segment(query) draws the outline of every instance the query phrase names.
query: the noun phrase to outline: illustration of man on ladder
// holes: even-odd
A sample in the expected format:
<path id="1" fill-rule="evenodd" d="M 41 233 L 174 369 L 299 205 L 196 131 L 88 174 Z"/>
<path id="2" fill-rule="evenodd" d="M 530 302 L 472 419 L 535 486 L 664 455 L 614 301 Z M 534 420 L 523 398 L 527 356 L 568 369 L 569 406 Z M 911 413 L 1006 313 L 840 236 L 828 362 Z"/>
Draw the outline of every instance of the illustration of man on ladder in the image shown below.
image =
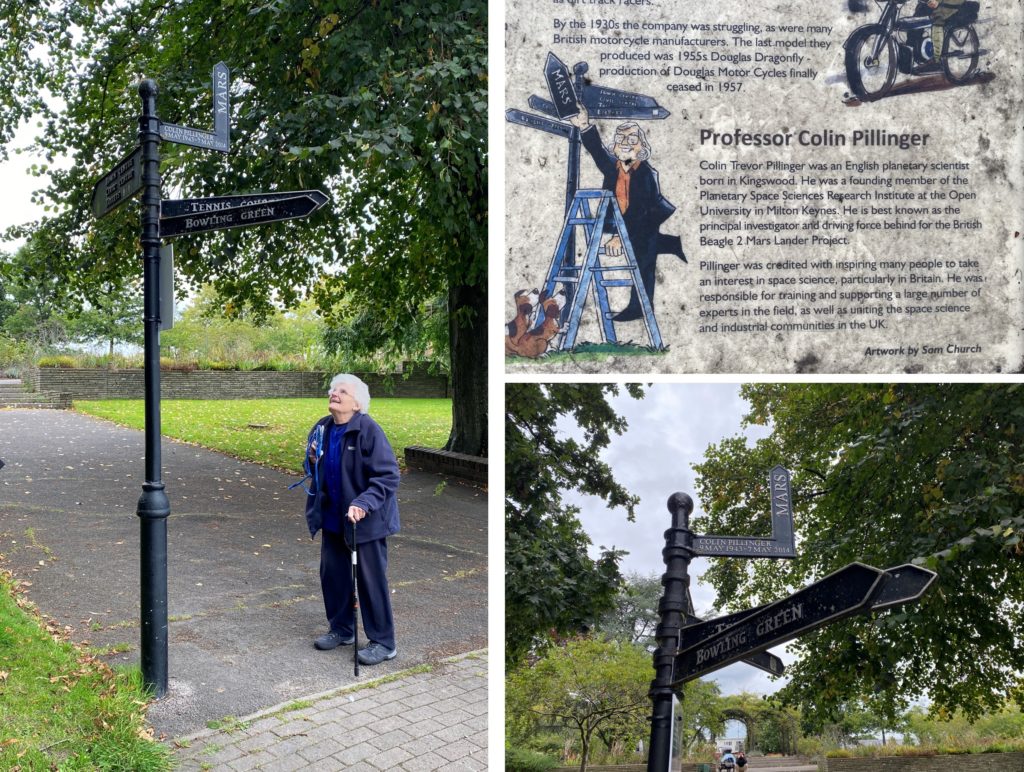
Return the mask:
<path id="1" fill-rule="evenodd" d="M 580 132 L 582 143 L 603 175 L 603 189 L 613 193 L 618 204 L 648 298 L 653 308 L 656 277 L 656 261 L 659 254 L 674 255 L 686 262 L 679 236 L 669 236 L 660 232 L 660 227 L 676 209 L 661 193 L 658 173 L 649 163 L 651 149 L 644 131 L 637 122 L 624 122 L 616 128 L 613 142 L 607 147 L 603 146 L 596 126 L 590 122 L 589 114 L 584 105 L 578 104 L 579 112 L 568 119 Z M 633 321 L 642 318 L 642 306 L 634 286 L 627 306 L 612 317 L 615 322 Z M 619 236 L 613 236 L 605 245 L 605 253 L 613 257 L 623 253 Z"/>

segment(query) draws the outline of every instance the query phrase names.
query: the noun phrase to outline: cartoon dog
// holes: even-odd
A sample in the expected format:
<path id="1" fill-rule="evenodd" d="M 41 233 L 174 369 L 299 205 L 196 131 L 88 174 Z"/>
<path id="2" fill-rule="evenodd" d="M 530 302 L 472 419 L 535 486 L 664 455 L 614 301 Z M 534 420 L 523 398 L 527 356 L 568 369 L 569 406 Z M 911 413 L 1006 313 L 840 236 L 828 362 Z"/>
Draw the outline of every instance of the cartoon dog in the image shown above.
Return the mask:
<path id="1" fill-rule="evenodd" d="M 563 309 L 567 301 L 565 290 L 560 290 L 549 298 L 546 291 L 540 295 L 540 304 L 544 315 L 544 319 L 540 326 L 524 334 L 517 343 L 511 345 L 511 353 L 520 356 L 531 358 L 539 357 L 547 352 L 551 341 L 560 331 L 559 320 Z M 506 341 L 506 352 L 509 353 L 509 342 Z"/>
<path id="2" fill-rule="evenodd" d="M 537 289 L 531 290 L 518 290 L 514 296 L 517 312 L 516 317 L 507 324 L 507 332 L 505 342 L 505 355 L 516 354 L 514 348 L 531 328 L 535 322 L 539 293 Z"/>

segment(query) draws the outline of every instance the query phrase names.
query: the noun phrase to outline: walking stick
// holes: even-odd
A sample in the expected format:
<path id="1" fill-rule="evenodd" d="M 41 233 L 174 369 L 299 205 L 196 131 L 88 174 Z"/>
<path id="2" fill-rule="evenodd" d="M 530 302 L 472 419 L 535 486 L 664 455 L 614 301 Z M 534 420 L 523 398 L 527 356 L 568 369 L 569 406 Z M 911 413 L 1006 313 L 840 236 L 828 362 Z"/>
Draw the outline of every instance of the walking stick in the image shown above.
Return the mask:
<path id="1" fill-rule="evenodd" d="M 354 676 L 359 677 L 358 637 L 359 617 L 358 587 L 357 580 L 358 547 L 356 529 L 357 521 L 353 521 L 352 573 L 354 634 L 353 648 L 354 656 Z"/>

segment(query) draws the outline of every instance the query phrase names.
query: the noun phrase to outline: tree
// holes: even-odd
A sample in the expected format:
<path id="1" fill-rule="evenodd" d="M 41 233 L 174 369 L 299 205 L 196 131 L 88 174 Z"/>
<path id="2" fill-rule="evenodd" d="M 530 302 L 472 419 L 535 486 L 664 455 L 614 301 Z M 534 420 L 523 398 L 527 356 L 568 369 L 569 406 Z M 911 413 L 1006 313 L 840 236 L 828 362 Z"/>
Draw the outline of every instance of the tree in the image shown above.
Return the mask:
<path id="1" fill-rule="evenodd" d="M 544 658 L 531 665 L 522 665 L 508 674 L 506 681 L 506 710 L 509 727 L 524 727 L 523 716 L 527 717 L 526 726 L 542 723 L 568 727 L 577 734 L 581 750 L 580 772 L 585 772 L 598 730 L 610 724 L 616 724 L 620 733 L 642 734 L 648 723 L 650 700 L 647 693 L 652 673 L 650 655 L 645 651 L 631 645 L 593 639 L 578 639 L 549 650 Z M 515 742 L 520 735 L 509 739 Z"/>
<path id="2" fill-rule="evenodd" d="M 623 584 L 616 595 L 614 608 L 600 618 L 595 628 L 607 637 L 627 643 L 645 645 L 653 642 L 656 628 L 660 621 L 658 606 L 664 592 L 660 576 L 656 575 L 643 576 L 635 572 L 625 575 Z"/>
<path id="3" fill-rule="evenodd" d="M 58 115 L 38 98 L 31 103 L 45 124 L 36 144 L 52 181 L 41 196 L 52 211 L 40 222 L 10 235 L 32 234 L 44 259 L 50 257 L 72 300 L 93 301 L 104 282 L 139 274 L 135 205 L 125 206 L 96 222 L 88 206 L 94 182 L 136 144 L 139 73 L 159 82 L 158 112 L 162 120 L 202 128 L 211 124 L 210 88 L 203 81 L 220 58 L 232 68 L 232 150 L 227 156 L 168 143 L 162 144 L 164 187 L 190 197 L 319 187 L 329 193 L 331 205 L 299 225 L 280 224 L 177 239 L 176 268 L 195 286 L 211 283 L 225 300 L 265 315 L 277 304 L 289 307 L 311 292 L 326 313 L 341 297 L 350 299 L 382 334 L 379 343 L 398 357 L 402 337 L 437 297 L 444 297 L 450 345 L 453 424 L 447 449 L 486 456 L 487 75 L 486 4 L 483 0 L 440 0 L 430 3 L 381 3 L 371 0 L 284 1 L 258 4 L 204 0 L 187 3 L 74 3 L 69 0 L 4 12 L 18 40 L 34 42 L 42 51 L 25 67 L 23 49 L 0 46 L 0 71 L 15 80 L 0 92 L 0 137 L 24 111 L 16 103 L 25 93 L 52 94 L 67 105 Z M 65 31 L 47 38 L 25 30 L 31 25 Z M 56 157 L 73 159 L 69 169 L 50 168 Z"/>
<path id="4" fill-rule="evenodd" d="M 615 481 L 610 467 L 599 459 L 599 452 L 608 445 L 612 433 L 622 434 L 627 422 L 613 411 L 606 398 L 619 392 L 612 384 L 507 384 L 505 411 L 506 492 L 505 497 L 506 535 L 505 547 L 506 585 L 506 657 L 508 666 L 520 662 L 532 648 L 559 635 L 573 635 L 612 608 L 621 577 L 617 566 L 622 552 L 603 549 L 596 560 L 587 553 L 590 542 L 577 518 L 578 508 L 563 504 L 562 492 L 573 490 L 602 498 L 610 509 L 623 506 L 630 521 L 638 500 Z M 644 394 L 638 385 L 626 385 L 629 395 L 638 399 Z M 568 436 L 570 428 L 583 436 Z"/>
<path id="5" fill-rule="evenodd" d="M 110 287 L 90 305 L 71 317 L 68 322 L 68 332 L 73 339 L 83 343 L 106 342 L 112 366 L 115 344 L 120 343 L 142 344 L 143 340 L 143 300 L 141 282 L 135 282 L 127 287 Z"/>
<path id="6" fill-rule="evenodd" d="M 928 693 L 936 709 L 961 709 L 970 717 L 1001 705 L 1009 698 L 1024 700 L 1024 649 L 1020 631 L 1024 622 L 1024 459 L 1021 440 L 1024 429 L 1024 392 L 1019 384 L 761 384 L 744 386 L 742 394 L 752 403 L 745 422 L 772 427 L 770 436 L 749 447 L 743 438 L 728 439 L 710 447 L 698 468 L 698 490 L 706 515 L 693 521 L 696 532 L 750 534 L 752 522 L 767 523 L 765 472 L 779 462 L 793 471 L 793 505 L 798 557 L 791 561 L 719 559 L 704 577 L 716 587 L 720 601 L 735 609 L 774 600 L 855 560 L 885 568 L 911 562 L 937 571 L 937 581 L 919 603 L 871 616 L 854 617 L 802 637 L 791 646 L 800 659 L 786 670 L 792 679 L 779 695 L 817 721 L 835 721 L 845 703 L 863 697 L 889 726 L 913 696 Z"/>

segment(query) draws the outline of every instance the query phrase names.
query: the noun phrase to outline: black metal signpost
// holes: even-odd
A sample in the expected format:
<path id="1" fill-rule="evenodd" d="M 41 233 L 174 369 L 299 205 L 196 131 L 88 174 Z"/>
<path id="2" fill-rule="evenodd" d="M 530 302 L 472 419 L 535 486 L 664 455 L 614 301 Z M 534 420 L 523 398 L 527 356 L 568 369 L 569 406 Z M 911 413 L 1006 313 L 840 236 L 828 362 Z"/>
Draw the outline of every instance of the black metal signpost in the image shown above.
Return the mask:
<path id="1" fill-rule="evenodd" d="M 779 465 L 769 472 L 772 528 L 772 538 L 697 536 L 688 528 L 693 501 L 684 493 L 675 493 L 668 501 L 673 526 L 665 532 L 666 544 L 663 554 L 666 568 L 662 581 L 665 591 L 658 607 L 662 618 L 655 634 L 659 645 L 654 654 L 655 676 L 649 693 L 653 703 L 648 772 L 667 772 L 670 762 L 673 695 L 684 683 L 740 660 L 778 676 L 783 672 L 782 662 L 765 649 L 856 613 L 879 611 L 917 600 L 934 581 L 936 573 L 908 564 L 883 570 L 861 563 L 853 563 L 779 601 L 706 621 L 694 616 L 689 591 L 688 565 L 694 556 L 792 558 L 796 556 L 793 534 L 791 485 L 789 472 Z"/>
<path id="2" fill-rule="evenodd" d="M 143 263 L 145 392 L 145 480 L 136 512 L 140 520 L 141 666 L 144 684 L 159 698 L 166 694 L 168 684 L 167 519 L 171 510 L 161 477 L 159 332 L 161 328 L 161 238 L 305 217 L 326 204 L 327 196 L 320 191 L 273 192 L 211 198 L 162 201 L 159 146 L 162 140 L 228 153 L 230 146 L 229 70 L 222 61 L 213 68 L 214 132 L 160 122 L 156 112 L 157 84 L 153 79 L 143 80 L 138 89 L 143 104 L 139 120 L 139 145 L 95 184 L 90 205 L 95 216 L 101 218 L 141 191 L 141 243 Z M 168 262 L 172 251 L 165 249 Z"/>

